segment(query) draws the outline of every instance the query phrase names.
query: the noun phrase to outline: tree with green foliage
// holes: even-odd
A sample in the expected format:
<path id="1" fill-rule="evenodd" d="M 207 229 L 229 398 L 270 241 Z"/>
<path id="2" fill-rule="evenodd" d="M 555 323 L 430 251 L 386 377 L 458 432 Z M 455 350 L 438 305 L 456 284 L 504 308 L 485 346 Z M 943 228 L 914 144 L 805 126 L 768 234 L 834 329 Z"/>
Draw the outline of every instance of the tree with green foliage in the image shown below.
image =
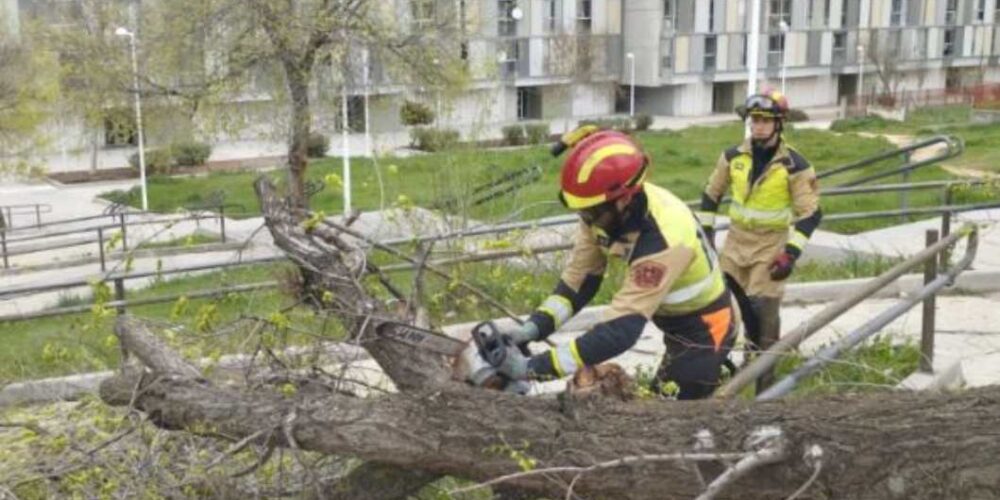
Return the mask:
<path id="1" fill-rule="evenodd" d="M 0 120 L 0 170 L 25 170 L 33 153 L 45 143 L 46 138 L 39 128 L 52 115 L 54 103 L 58 96 L 58 84 L 55 59 L 50 54 L 43 52 L 34 52 L 11 37 L 0 34 Z"/>

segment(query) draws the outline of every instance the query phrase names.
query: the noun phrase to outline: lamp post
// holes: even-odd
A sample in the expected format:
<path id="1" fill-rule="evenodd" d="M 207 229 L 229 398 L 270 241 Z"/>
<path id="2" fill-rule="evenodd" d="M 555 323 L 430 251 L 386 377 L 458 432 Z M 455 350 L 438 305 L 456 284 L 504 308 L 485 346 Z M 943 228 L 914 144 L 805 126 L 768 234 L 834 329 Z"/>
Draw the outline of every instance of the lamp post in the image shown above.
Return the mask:
<path id="1" fill-rule="evenodd" d="M 136 49 L 136 38 L 134 33 L 123 27 L 118 27 L 115 32 L 115 35 L 129 38 L 135 97 L 134 100 L 136 117 L 137 137 L 141 187 L 142 207 L 143 211 L 148 211 L 148 201 L 146 175 L 143 131 L 139 80 Z"/>
<path id="2" fill-rule="evenodd" d="M 782 33 L 781 68 L 781 90 L 782 94 L 786 94 L 786 59 L 784 51 L 787 43 L 787 34 L 789 30 L 789 26 L 783 19 L 780 23 L 780 29 Z"/>
<path id="3" fill-rule="evenodd" d="M 865 56 L 865 46 L 860 44 L 857 46 L 858 56 L 859 74 L 857 90 L 857 98 L 859 109 L 860 109 L 862 105 L 864 76 Z"/>
<path id="4" fill-rule="evenodd" d="M 634 53 L 630 52 L 625 55 L 630 64 L 630 109 L 629 113 L 630 117 L 634 117 L 635 111 L 635 58 Z"/>
<path id="5" fill-rule="evenodd" d="M 761 0 L 752 0 L 751 19 L 751 27 L 748 39 L 748 80 L 747 91 L 748 97 L 757 93 L 757 89 L 760 29 L 761 13 Z M 745 125 L 745 137 L 750 138 L 750 131 L 749 120 Z"/>

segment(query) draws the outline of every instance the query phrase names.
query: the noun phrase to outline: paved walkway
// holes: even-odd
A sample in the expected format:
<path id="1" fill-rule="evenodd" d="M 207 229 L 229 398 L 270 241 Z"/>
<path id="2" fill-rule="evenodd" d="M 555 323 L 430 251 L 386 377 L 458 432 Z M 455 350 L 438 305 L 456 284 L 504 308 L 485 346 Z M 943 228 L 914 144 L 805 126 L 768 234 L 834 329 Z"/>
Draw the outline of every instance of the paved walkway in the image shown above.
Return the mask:
<path id="1" fill-rule="evenodd" d="M 346 150 L 353 156 L 370 156 L 373 151 L 383 154 L 405 155 L 411 153 L 407 148 L 410 142 L 410 136 L 407 130 L 371 134 L 370 145 L 363 134 L 349 134 L 345 148 L 342 134 L 336 133 L 330 135 L 330 149 L 326 156 L 341 157 Z M 87 171 L 92 168 L 101 169 L 121 168 L 128 166 L 128 158 L 137 151 L 134 147 L 99 150 L 95 160 L 90 151 L 73 152 L 66 150 L 45 156 L 40 160 L 49 172 Z M 209 161 L 224 161 L 284 155 L 288 152 L 284 141 L 264 140 L 239 140 L 215 143 Z M 692 117 L 654 116 L 653 129 L 678 130 L 692 126 L 721 124 L 737 120 L 732 112 Z M 826 128 L 839 111 L 838 107 L 823 107 L 806 109 L 815 124 L 808 122 L 795 125 L 803 127 L 821 127 Z M 578 122 L 586 117 L 569 118 L 550 121 L 550 133 L 563 133 L 567 127 L 575 127 Z M 484 127 L 475 127 L 482 139 L 502 138 L 502 127 L 507 123 Z M 155 144 L 146 148 L 156 148 Z"/>

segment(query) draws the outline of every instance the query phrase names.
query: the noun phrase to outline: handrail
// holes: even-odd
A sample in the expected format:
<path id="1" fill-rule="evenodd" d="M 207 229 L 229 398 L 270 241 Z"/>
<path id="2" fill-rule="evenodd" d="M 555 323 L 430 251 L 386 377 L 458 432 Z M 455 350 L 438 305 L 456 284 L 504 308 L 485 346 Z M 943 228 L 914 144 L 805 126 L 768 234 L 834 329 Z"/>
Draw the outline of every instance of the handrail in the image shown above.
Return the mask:
<path id="1" fill-rule="evenodd" d="M 945 143 L 948 147 L 947 149 L 948 155 L 940 157 L 935 156 L 931 163 L 956 156 L 964 151 L 964 142 L 957 137 L 944 135 L 938 135 L 895 149 L 876 154 L 835 168 L 822 171 L 817 174 L 817 179 L 822 179 L 870 165 L 903 154 L 907 155 L 913 151 L 939 143 Z M 958 147 L 957 152 L 954 148 Z"/>
<path id="2" fill-rule="evenodd" d="M 232 293 L 248 292 L 281 286 L 277 281 L 269 281 L 236 285 L 214 289 L 197 291 L 193 292 L 128 300 L 111 300 L 102 305 L 107 308 L 121 308 L 169 302 L 173 302 L 182 297 L 189 299 L 194 299 L 210 297 Z M 45 310 L 28 313 L 18 313 L 0 316 L 0 323 L 15 322 L 80 313 L 92 310 L 94 303 Z"/>
<path id="3" fill-rule="evenodd" d="M 288 259 L 284 256 L 275 256 L 229 262 L 223 262 L 176 268 L 163 269 L 156 271 L 109 273 L 86 280 L 75 279 L 41 285 L 34 285 L 8 288 L 0 291 L 0 297 L 4 297 L 46 292 L 89 285 L 94 282 L 104 282 L 118 280 L 124 280 L 144 278 L 173 274 L 243 266 L 284 261 Z"/>
<path id="4" fill-rule="evenodd" d="M 864 340 L 876 333 L 917 304 L 932 296 L 944 287 L 953 283 L 955 278 L 970 266 L 976 255 L 978 243 L 978 232 L 973 225 L 972 230 L 967 232 L 968 241 L 963 258 L 945 273 L 936 278 L 917 292 L 891 307 L 835 343 L 822 349 L 792 373 L 785 377 L 756 397 L 758 401 L 771 400 L 785 395 L 793 390 L 799 381 L 815 372 Z M 931 255 L 930 259 L 936 259 L 938 255 Z"/>
<path id="5" fill-rule="evenodd" d="M 961 239 L 976 233 L 976 225 L 966 223 L 961 229 L 896 265 L 881 275 L 867 282 L 852 294 L 843 297 L 808 319 L 789 332 L 745 368 L 737 372 L 735 376 L 715 392 L 715 398 L 726 398 L 735 396 L 742 389 L 773 368 L 784 354 L 794 349 L 804 340 L 837 318 L 845 312 L 901 276 L 931 258 L 938 258 L 939 254 L 952 246 Z"/>
<path id="6" fill-rule="evenodd" d="M 0 230 L 2 230 L 13 227 L 13 215 L 22 215 L 34 213 L 36 218 L 35 227 L 39 227 L 41 223 L 41 213 L 52 213 L 52 205 L 43 203 L 37 203 L 33 204 L 20 204 L 4 205 L 0 206 Z M 13 209 L 20 208 L 29 208 L 33 209 L 25 212 L 14 212 Z M 46 209 L 42 211 L 43 206 Z"/>

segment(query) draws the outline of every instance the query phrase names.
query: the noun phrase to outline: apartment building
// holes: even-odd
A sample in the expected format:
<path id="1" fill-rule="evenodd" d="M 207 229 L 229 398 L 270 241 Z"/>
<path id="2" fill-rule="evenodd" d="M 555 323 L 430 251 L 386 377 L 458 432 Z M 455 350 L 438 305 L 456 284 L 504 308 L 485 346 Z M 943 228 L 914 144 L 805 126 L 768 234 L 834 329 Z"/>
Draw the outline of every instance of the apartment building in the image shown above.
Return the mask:
<path id="1" fill-rule="evenodd" d="M 895 91 L 941 89 L 965 84 L 1000 81 L 997 59 L 1000 54 L 1000 0 L 762 0 L 761 36 L 758 57 L 761 79 L 779 86 L 784 67 L 786 91 L 797 107 L 833 105 L 857 93 L 860 78 L 864 94 L 881 93 L 886 80 Z M 624 51 L 634 56 L 637 109 L 646 113 L 666 115 L 701 115 L 716 112 L 730 112 L 746 93 L 748 36 L 753 0 L 627 0 L 623 17 Z"/>
<path id="2" fill-rule="evenodd" d="M 496 134 L 498 126 L 523 120 L 541 120 L 572 125 L 579 119 L 628 112 L 630 91 L 635 87 L 635 112 L 657 115 L 689 116 L 731 112 L 746 94 L 748 34 L 754 0 L 392 0 L 380 5 L 392 10 L 402 29 L 419 30 L 442 12 L 457 13 L 462 35 L 455 40 L 455 50 L 465 62 L 473 78 L 470 87 L 453 95 L 391 82 L 382 63 L 356 46 L 347 87 L 350 128 L 363 130 L 367 95 L 367 114 L 373 133 L 402 131 L 398 110 L 405 100 L 424 101 L 437 111 L 439 124 L 461 130 L 467 136 Z M 865 95 L 880 91 L 885 79 L 894 90 L 939 89 L 968 83 L 1000 81 L 1000 29 L 1000 0 L 760 0 L 762 12 L 758 59 L 761 79 L 778 86 L 784 72 L 786 90 L 796 107 L 837 105 L 844 98 L 857 94 L 862 72 Z M 82 0 L 0 0 L 9 30 L 17 31 L 19 19 L 29 16 L 72 20 Z M 269 88 L 281 82 L 262 77 L 250 94 L 234 98 L 231 105 L 247 122 L 273 126 L 276 115 L 270 103 Z M 333 132 L 341 127 L 340 109 L 335 100 L 339 84 L 333 70 L 316 72 L 318 92 L 326 92 L 314 107 L 318 130 Z M 86 143 L 95 133 L 75 126 L 69 118 L 61 117 L 60 142 Z M 151 143 L 156 143 L 155 125 L 150 125 Z"/>

